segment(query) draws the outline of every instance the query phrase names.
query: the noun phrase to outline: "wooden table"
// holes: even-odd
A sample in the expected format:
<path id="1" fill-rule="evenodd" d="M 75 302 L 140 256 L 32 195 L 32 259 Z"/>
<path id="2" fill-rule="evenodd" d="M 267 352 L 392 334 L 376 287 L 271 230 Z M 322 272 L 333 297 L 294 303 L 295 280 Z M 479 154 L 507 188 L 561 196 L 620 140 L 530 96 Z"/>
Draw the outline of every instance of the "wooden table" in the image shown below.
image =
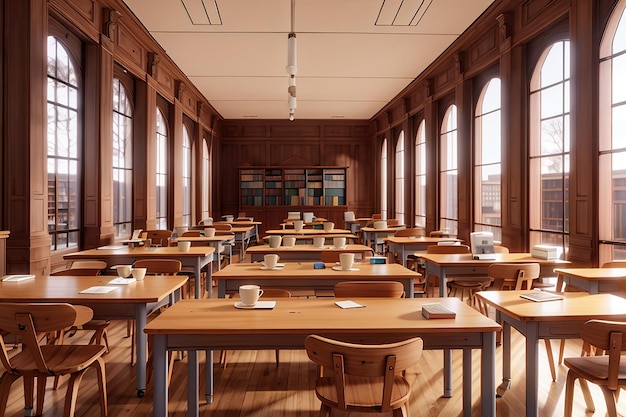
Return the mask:
<path id="1" fill-rule="evenodd" d="M 136 354 L 136 381 L 137 395 L 142 398 L 146 388 L 146 335 L 143 330 L 145 326 L 148 314 L 161 306 L 168 304 L 173 304 L 181 298 L 181 288 L 189 279 L 185 276 L 151 276 L 142 281 L 126 285 L 115 285 L 116 290 L 102 294 L 80 294 L 81 291 L 94 286 L 105 286 L 114 276 L 101 275 L 92 277 L 86 276 L 36 276 L 35 279 L 18 282 L 0 282 L 0 302 L 60 302 L 88 306 L 93 310 L 94 319 L 109 320 L 135 320 L 136 324 L 135 338 Z"/>
<path id="2" fill-rule="evenodd" d="M 487 268 L 494 263 L 539 263 L 541 276 L 554 276 L 553 270 L 555 266 L 565 266 L 569 264 L 569 261 L 554 259 L 549 260 L 537 258 L 533 258 L 530 253 L 498 253 L 494 254 L 494 259 L 490 260 L 475 260 L 471 254 L 429 254 L 427 253 L 420 256 L 426 262 L 426 274 L 439 276 L 440 282 L 439 288 L 441 297 L 447 296 L 447 275 L 453 276 L 457 279 L 463 279 L 463 276 L 475 277 L 476 276 L 487 276 Z"/>
<path id="3" fill-rule="evenodd" d="M 64 260 L 102 260 L 107 262 L 107 268 L 117 264 L 131 264 L 140 259 L 167 258 L 181 260 L 183 267 L 194 272 L 195 278 L 195 298 L 201 298 L 201 287 L 200 283 L 201 271 L 203 267 L 211 263 L 215 249 L 207 246 L 192 246 L 188 252 L 180 252 L 177 247 L 136 247 L 120 246 L 118 247 L 107 247 L 76 252 L 64 255 Z M 209 267 L 206 276 L 206 287 L 210 298 L 212 294 L 212 271 Z"/>
<path id="4" fill-rule="evenodd" d="M 362 260 L 366 258 L 364 257 L 373 255 L 372 249 L 364 245 L 356 244 L 348 244 L 342 248 L 338 248 L 333 245 L 323 245 L 320 249 L 311 244 L 297 244 L 290 247 L 284 246 L 280 246 L 276 248 L 272 248 L 268 245 L 261 245 L 248 248 L 247 252 L 251 257 L 251 262 L 262 261 L 265 254 L 274 253 L 280 255 L 280 261 L 320 261 L 322 256 L 322 252 L 345 253 L 353 253 L 360 254 Z"/>
<path id="5" fill-rule="evenodd" d="M 213 223 L 220 224 L 230 224 L 232 228 L 243 227 L 247 227 L 252 226 L 253 228 L 249 234 L 249 240 L 254 239 L 256 244 L 259 239 L 259 227 L 263 223 L 260 221 L 238 220 L 233 222 L 219 221 Z M 207 227 L 212 227 L 210 226 L 204 226 Z"/>
<path id="6" fill-rule="evenodd" d="M 146 326 L 146 333 L 154 335 L 154 399 L 153 416 L 166 417 L 168 408 L 167 350 L 188 350 L 188 416 L 198 416 L 199 398 L 197 350 L 214 349 L 303 349 L 305 336 L 315 334 L 360 343 L 379 343 L 404 340 L 416 336 L 423 337 L 425 349 L 440 349 L 444 348 L 463 349 L 463 416 L 471 416 L 472 412 L 472 349 L 481 349 L 481 416 L 495 416 L 495 333 L 501 329 L 498 324 L 457 299 L 354 299 L 367 307 L 351 309 L 341 309 L 334 304 L 335 299 L 279 299 L 273 310 L 241 310 L 234 308 L 232 300 L 183 300 L 170 308 Z M 425 319 L 421 314 L 421 305 L 433 301 L 442 303 L 458 313 L 455 319 Z M 210 403 L 213 398 L 213 362 L 209 356 L 206 365 L 206 400 Z M 451 396 L 452 371 L 450 362 L 444 361 L 444 396 Z"/>
<path id="7" fill-rule="evenodd" d="M 268 235 L 279 235 L 284 236 L 288 235 L 305 236 L 312 238 L 317 236 L 326 235 L 352 235 L 351 231 L 344 229 L 339 229 L 335 228 L 331 230 L 327 231 L 320 229 L 304 229 L 297 231 L 294 229 L 277 229 L 267 230 L 265 233 Z"/>
<path id="8" fill-rule="evenodd" d="M 375 250 L 376 244 L 378 241 L 383 239 L 394 235 L 398 230 L 405 229 L 405 225 L 400 225 L 398 226 L 393 226 L 385 228 L 363 227 L 360 229 L 362 233 L 363 239 L 363 244 L 372 246 Z"/>
<path id="9" fill-rule="evenodd" d="M 618 320 L 626 320 L 626 299 L 610 294 L 589 295 L 581 292 L 563 293 L 564 300 L 537 302 L 529 301 L 518 296 L 529 291 L 481 291 L 475 295 L 496 310 L 496 320 L 503 325 L 503 382 L 497 392 L 502 395 L 510 388 L 511 378 L 511 327 L 513 327 L 526 337 L 526 416 L 538 416 L 538 343 L 539 339 L 556 339 L 579 338 L 579 329 L 582 324 L 591 319 Z"/>
<path id="10" fill-rule="evenodd" d="M 452 238 L 430 237 L 399 237 L 391 236 L 386 238 L 385 238 L 390 253 L 398 253 L 400 258 L 402 261 L 402 265 L 406 267 L 407 265 L 408 256 L 413 254 L 418 251 L 426 251 L 429 245 L 436 245 L 440 242 L 460 242 L 460 239 Z"/>
<path id="11" fill-rule="evenodd" d="M 175 240 L 170 241 L 174 246 L 180 241 L 188 241 L 192 242 L 192 247 L 194 243 L 199 244 L 203 244 L 214 248 L 215 252 L 213 254 L 213 260 L 217 262 L 218 270 L 221 269 L 220 254 L 220 246 L 229 241 L 234 241 L 236 235 L 232 234 L 221 234 L 210 237 L 206 236 L 183 236 L 179 237 Z M 229 260 L 230 264 L 232 261 L 232 256 Z"/>
<path id="12" fill-rule="evenodd" d="M 626 268 L 558 268 L 553 271 L 558 273 L 558 277 L 556 287 L 556 291 L 564 291 L 565 289 L 563 284 L 575 286 L 586 291 L 590 294 L 607 293 L 613 293 L 617 295 L 621 295 L 621 291 L 618 287 L 618 282 L 626 279 Z"/>
<path id="13" fill-rule="evenodd" d="M 286 234 L 285 236 L 295 237 L 298 244 L 312 244 L 313 238 L 318 237 L 323 237 L 327 241 L 333 239 L 337 237 L 342 237 L 346 238 L 346 242 L 355 242 L 358 238 L 358 236 L 353 234 L 345 234 L 341 233 L 335 234 L 318 233 L 312 234 L 295 234 Z M 263 241 L 267 243 L 269 241 L 270 235 L 263 236 Z M 323 232 L 322 230 L 318 232 Z"/>
<path id="14" fill-rule="evenodd" d="M 271 287 L 295 290 L 300 289 L 312 289 L 332 291 L 337 282 L 352 280 L 384 280 L 399 281 L 403 283 L 407 297 L 412 298 L 414 280 L 420 277 L 421 275 L 398 264 L 384 264 L 372 265 L 368 263 L 355 263 L 354 267 L 359 271 L 337 271 L 330 268 L 336 265 L 326 264 L 326 269 L 313 269 L 313 263 L 287 262 L 284 267 L 276 270 L 264 270 L 261 263 L 249 263 L 231 264 L 213 274 L 213 278 L 218 282 L 218 297 L 223 298 L 227 294 L 236 293 L 240 285 L 249 284 L 257 284 L 263 287 Z"/>
<path id="15" fill-rule="evenodd" d="M 235 234 L 235 242 L 240 244 L 240 262 L 244 258 L 247 245 L 250 239 L 251 234 L 253 230 L 256 230 L 256 225 L 235 225 L 231 221 L 231 230 L 224 230 L 216 229 L 216 235 L 227 234 Z"/>

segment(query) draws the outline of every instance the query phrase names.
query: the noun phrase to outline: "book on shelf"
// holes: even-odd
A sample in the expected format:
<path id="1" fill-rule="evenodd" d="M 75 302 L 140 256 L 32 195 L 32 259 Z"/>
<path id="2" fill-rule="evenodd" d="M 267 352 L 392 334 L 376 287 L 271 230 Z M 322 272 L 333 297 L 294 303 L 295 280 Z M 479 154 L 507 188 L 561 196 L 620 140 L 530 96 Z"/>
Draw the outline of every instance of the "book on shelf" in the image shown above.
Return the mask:
<path id="1" fill-rule="evenodd" d="M 439 318 L 443 319 L 448 318 L 456 318 L 456 312 L 443 305 L 439 303 L 430 303 L 422 305 L 422 314 L 425 318 L 430 319 L 435 319 Z"/>

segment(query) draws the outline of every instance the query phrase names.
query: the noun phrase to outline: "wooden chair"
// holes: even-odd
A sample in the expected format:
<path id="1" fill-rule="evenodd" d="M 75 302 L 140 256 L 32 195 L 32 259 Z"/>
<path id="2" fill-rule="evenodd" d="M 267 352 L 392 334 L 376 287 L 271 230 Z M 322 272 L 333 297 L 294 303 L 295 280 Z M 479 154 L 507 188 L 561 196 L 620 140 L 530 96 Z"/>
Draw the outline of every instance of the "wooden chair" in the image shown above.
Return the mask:
<path id="1" fill-rule="evenodd" d="M 320 371 L 316 379 L 315 390 L 317 398 L 321 401 L 320 416 L 330 417 L 332 408 L 344 412 L 368 412 L 383 413 L 391 411 L 394 417 L 408 416 L 408 404 L 412 384 L 402 375 L 404 371 L 417 363 L 421 356 L 424 342 L 418 337 L 395 343 L 372 345 L 353 344 L 330 339 L 316 335 L 308 335 L 305 340 L 305 349 L 309 358 L 321 369 L 333 370 L 332 374 L 325 376 Z"/>
<path id="2" fill-rule="evenodd" d="M 172 235 L 172 231 L 168 230 L 162 230 L 159 229 L 155 230 L 148 230 L 144 231 L 146 239 L 151 239 L 151 246 L 160 246 L 165 247 L 169 246 L 169 243 Z"/>
<path id="3" fill-rule="evenodd" d="M 0 360 L 6 369 L 0 380 L 0 417 L 4 416 L 12 383 L 20 377 L 24 377 L 24 397 L 26 413 L 33 408 L 34 382 L 37 378 L 37 408 L 34 415 L 42 415 L 46 380 L 49 376 L 62 375 L 70 375 L 65 400 L 63 416 L 68 417 L 74 416 L 79 385 L 86 371 L 93 368 L 97 371 L 101 416 L 107 416 L 108 410 L 106 388 L 105 363 L 102 357 L 106 350 L 105 346 L 92 344 L 86 345 L 66 344 L 39 345 L 37 334 L 60 331 L 70 327 L 79 325 L 93 317 L 93 311 L 87 307 L 60 303 L 41 304 L 37 303 L 0 303 L 0 328 L 10 333 L 18 335 L 22 343 L 22 351 L 9 357 L 3 338 L 0 335 Z"/>
<path id="4" fill-rule="evenodd" d="M 426 252 L 429 254 L 467 254 L 471 253 L 470 247 L 467 245 L 429 245 Z M 427 295 L 432 296 L 435 287 L 439 285 L 439 277 L 435 275 L 430 275 L 426 277 L 424 284 Z"/>
<path id="5" fill-rule="evenodd" d="M 268 288 L 263 290 L 263 293 L 260 299 L 286 298 L 291 298 L 291 294 L 288 290 L 273 288 Z M 227 364 L 227 350 L 222 350 L 220 354 L 220 363 L 222 368 L 226 368 Z M 279 365 L 279 349 L 275 349 L 275 357 L 276 367 L 280 366 Z M 231 298 L 235 299 L 239 299 L 239 293 L 234 293 Z"/>
<path id="6" fill-rule="evenodd" d="M 567 374 L 565 396 L 565 406 L 564 417 L 572 417 L 574 389 L 575 380 L 579 379 L 588 410 L 595 411 L 592 396 L 588 390 L 587 381 L 598 385 L 603 392 L 609 417 L 617 417 L 616 399 L 620 389 L 626 387 L 626 363 L 621 362 L 625 359 L 620 352 L 626 350 L 626 323 L 600 320 L 591 320 L 582 325 L 580 332 L 580 337 L 585 342 L 601 351 L 608 352 L 604 355 L 566 358 L 564 362 L 569 369 Z"/>
<path id="7" fill-rule="evenodd" d="M 334 295 L 336 298 L 359 297 L 377 297 L 400 298 L 404 298 L 405 296 L 404 286 L 401 282 L 393 281 L 346 281 L 335 284 L 334 289 Z"/>
<path id="8" fill-rule="evenodd" d="M 101 271 L 105 271 L 108 265 L 106 261 L 100 260 L 76 260 L 78 261 L 73 261 L 71 265 L 70 264 L 70 269 L 97 269 Z"/>
<path id="9" fill-rule="evenodd" d="M 387 226 L 390 227 L 395 227 L 400 225 L 400 223 L 398 219 L 388 219 L 387 222 Z"/>
<path id="10" fill-rule="evenodd" d="M 425 235 L 425 230 L 422 228 L 404 228 L 406 229 L 401 229 L 397 230 L 394 234 L 394 237 L 424 237 Z"/>

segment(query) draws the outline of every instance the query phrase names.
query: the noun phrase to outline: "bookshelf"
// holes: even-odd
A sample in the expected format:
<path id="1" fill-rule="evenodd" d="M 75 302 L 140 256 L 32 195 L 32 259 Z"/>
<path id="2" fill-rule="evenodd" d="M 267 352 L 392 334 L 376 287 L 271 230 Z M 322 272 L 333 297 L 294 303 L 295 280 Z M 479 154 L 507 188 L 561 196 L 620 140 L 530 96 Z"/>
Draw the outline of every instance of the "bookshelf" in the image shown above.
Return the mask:
<path id="1" fill-rule="evenodd" d="M 240 206 L 346 206 L 346 168 L 332 167 L 292 167 L 288 168 L 272 167 L 260 167 L 256 168 L 240 168 Z"/>

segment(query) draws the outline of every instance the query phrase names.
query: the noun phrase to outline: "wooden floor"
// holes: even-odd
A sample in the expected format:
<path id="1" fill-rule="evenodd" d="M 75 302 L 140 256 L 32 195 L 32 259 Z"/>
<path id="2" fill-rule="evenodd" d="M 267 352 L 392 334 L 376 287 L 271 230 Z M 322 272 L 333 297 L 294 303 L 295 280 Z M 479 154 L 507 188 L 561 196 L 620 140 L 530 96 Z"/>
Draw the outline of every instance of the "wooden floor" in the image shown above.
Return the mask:
<path id="1" fill-rule="evenodd" d="M 261 416 L 310 417 L 317 416 L 319 404 L 312 390 L 315 370 L 303 351 L 280 351 L 280 366 L 275 366 L 274 351 L 229 351 L 227 368 L 215 367 L 215 400 L 213 404 L 201 404 L 199 415 L 217 417 Z M 442 352 L 425 350 L 422 363 L 407 372 L 413 388 L 410 410 L 410 416 L 458 416 L 462 414 L 461 395 L 461 352 L 453 353 L 453 398 L 442 398 Z M 126 416 L 143 417 L 152 415 L 152 391 L 149 387 L 144 398 L 136 398 L 134 371 L 129 365 L 130 341 L 126 336 L 126 322 L 114 322 L 109 331 L 112 350 L 106 356 L 109 416 Z M 524 416 L 524 339 L 513 330 L 513 389 L 496 401 L 498 417 Z M 539 388 L 540 404 L 540 416 L 562 416 L 566 368 L 561 365 L 558 371 L 558 381 L 552 384 L 544 347 L 542 342 L 539 349 L 541 355 Z M 176 362 L 170 389 L 170 416 L 186 416 L 186 360 Z M 101 415 L 96 399 L 95 376 L 88 373 L 83 381 L 79 394 L 77 416 L 96 417 Z M 44 416 L 61 416 L 66 382 L 55 392 L 50 377 L 47 390 Z M 605 408 L 602 395 L 598 389 L 592 386 L 597 412 L 585 413 L 585 407 L 578 387 L 575 400 L 574 416 L 605 416 Z M 5 416 L 23 416 L 23 392 L 20 380 L 13 385 Z M 479 353 L 474 351 L 473 393 L 475 407 L 479 402 L 480 382 Z M 580 345 L 575 341 L 568 341 L 565 354 L 572 356 L 578 354 Z M 497 350 L 497 382 L 501 377 L 501 346 Z M 618 410 L 626 413 L 626 396 L 622 395 Z M 472 416 L 480 417 L 480 411 L 474 408 Z M 556 354 L 558 341 L 552 344 Z M 79 341 L 82 336 L 77 335 L 72 339 Z"/>

